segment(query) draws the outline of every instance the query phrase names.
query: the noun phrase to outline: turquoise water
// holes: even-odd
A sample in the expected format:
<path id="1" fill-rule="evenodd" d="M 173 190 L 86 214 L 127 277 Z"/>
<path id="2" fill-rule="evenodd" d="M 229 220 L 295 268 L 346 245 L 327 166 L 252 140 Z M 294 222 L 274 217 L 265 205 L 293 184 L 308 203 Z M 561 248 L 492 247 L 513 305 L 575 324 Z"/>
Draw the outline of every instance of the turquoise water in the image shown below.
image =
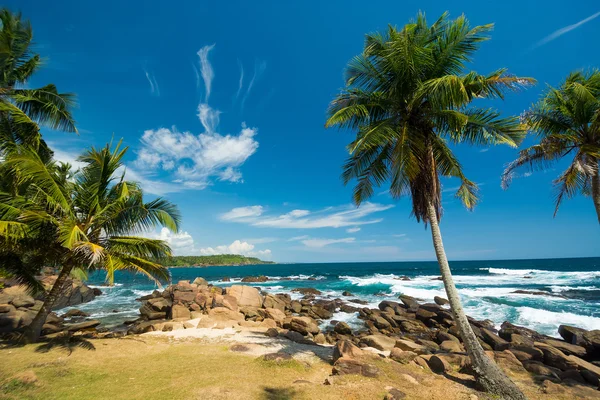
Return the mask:
<path id="1" fill-rule="evenodd" d="M 489 319 L 499 326 L 505 320 L 537 330 L 543 333 L 556 336 L 558 324 L 570 324 L 589 329 L 600 329 L 600 258 L 569 259 L 468 261 L 451 262 L 451 267 L 467 314 L 479 319 Z M 216 285 L 231 285 L 245 276 L 266 275 L 271 279 L 267 282 L 253 285 L 269 292 L 280 293 L 290 293 L 291 289 L 299 287 L 314 287 L 322 292 L 322 297 L 342 297 L 342 291 L 350 291 L 358 298 L 368 301 L 373 308 L 383 300 L 394 300 L 402 293 L 432 302 L 434 296 L 445 296 L 442 282 L 434 279 L 439 276 L 437 262 L 379 262 L 374 263 L 280 264 L 232 267 L 182 268 L 170 268 L 173 283 L 182 280 L 192 280 L 199 276 Z M 105 287 L 103 274 L 96 274 L 90 278 L 90 284 L 101 289 L 105 293 L 92 302 L 78 307 L 88 312 L 108 326 L 120 324 L 125 320 L 137 318 L 139 303 L 134 300 L 143 295 L 151 293 L 156 287 L 142 276 L 121 273 L 116 275 L 117 284 L 113 287 Z M 336 313 L 334 319 L 346 321 L 355 326 L 361 325 L 354 314 Z M 517 290 L 541 291 L 557 296 L 542 296 L 511 293 Z M 224 277 L 230 277 L 232 282 L 228 283 L 219 282 Z M 409 276 L 411 281 L 397 280 L 400 276 Z"/>

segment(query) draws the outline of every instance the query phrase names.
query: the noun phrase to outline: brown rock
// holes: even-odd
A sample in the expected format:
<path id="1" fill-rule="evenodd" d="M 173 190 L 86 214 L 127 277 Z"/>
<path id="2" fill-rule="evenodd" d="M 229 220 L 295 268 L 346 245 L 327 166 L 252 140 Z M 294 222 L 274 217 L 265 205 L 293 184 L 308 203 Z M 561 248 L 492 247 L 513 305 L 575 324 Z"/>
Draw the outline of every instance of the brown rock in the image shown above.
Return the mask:
<path id="1" fill-rule="evenodd" d="M 427 363 L 430 369 L 434 372 L 439 374 L 443 374 L 451 370 L 451 367 L 449 363 L 443 358 L 436 355 L 431 356 L 427 362 Z"/>
<path id="2" fill-rule="evenodd" d="M 449 303 L 449 301 L 447 299 L 437 296 L 434 297 L 434 302 L 439 305 L 441 306 L 448 305 Z"/>
<path id="3" fill-rule="evenodd" d="M 415 353 L 411 351 L 404 351 L 398 348 L 394 348 L 391 350 L 390 357 L 391 359 L 398 362 L 402 364 L 407 364 L 414 360 L 418 355 Z"/>
<path id="4" fill-rule="evenodd" d="M 375 378 L 379 375 L 379 371 L 377 367 L 359 360 L 348 358 L 339 358 L 335 363 L 332 371 L 333 375 L 361 375 L 367 377 L 371 377 Z"/>
<path id="5" fill-rule="evenodd" d="M 384 400 L 401 400 L 406 398 L 406 394 L 403 392 L 395 388 L 391 388 L 386 395 L 385 394 Z"/>
<path id="6" fill-rule="evenodd" d="M 580 357 L 584 357 L 587 352 L 584 347 L 568 343 L 564 341 L 548 339 L 542 342 L 550 345 L 568 355 L 574 355 Z"/>
<path id="7" fill-rule="evenodd" d="M 588 332 L 584 329 L 566 325 L 559 325 L 558 332 L 565 341 L 572 344 L 579 344 L 582 338 L 584 333 Z"/>
<path id="8" fill-rule="evenodd" d="M 233 285 L 227 289 L 227 294 L 232 296 L 236 298 L 238 307 L 255 307 L 259 308 L 262 307 L 263 301 L 262 297 L 259 292 L 256 288 L 250 286 L 238 285 Z"/>
<path id="9" fill-rule="evenodd" d="M 333 351 L 333 360 L 334 362 L 341 358 L 358 358 L 362 356 L 364 352 L 350 341 L 348 340 L 340 340 L 335 344 Z"/>
<path id="10" fill-rule="evenodd" d="M 187 306 L 180 304 L 175 304 L 171 309 L 171 318 L 174 319 L 191 319 L 191 315 L 189 310 Z"/>
<path id="11" fill-rule="evenodd" d="M 414 342 L 408 340 L 400 339 L 395 341 L 395 347 L 405 351 L 411 351 L 415 353 L 420 355 L 427 354 L 428 352 L 427 348 Z"/>
<path id="12" fill-rule="evenodd" d="M 319 333 L 320 329 L 316 323 L 312 318 L 308 317 L 293 317 L 290 322 L 290 329 L 294 331 L 298 332 L 305 336 L 310 333 L 311 334 L 315 334 Z"/>
<path id="13" fill-rule="evenodd" d="M 294 358 L 289 353 L 281 352 L 277 352 L 275 353 L 270 353 L 266 354 L 261 358 L 265 361 L 268 361 L 278 363 L 287 362 L 285 361 L 290 361 Z"/>
<path id="14" fill-rule="evenodd" d="M 290 290 L 293 292 L 300 293 L 304 295 L 321 295 L 321 292 L 318 290 L 314 288 L 297 288 Z"/>
<path id="15" fill-rule="evenodd" d="M 203 278 L 201 277 L 197 277 L 192 283 L 198 286 L 208 286 L 208 282 Z"/>
<path id="16" fill-rule="evenodd" d="M 225 307 L 217 307 L 212 309 L 208 312 L 208 316 L 215 321 L 244 321 L 244 316 L 242 313 L 233 311 Z"/>
<path id="17" fill-rule="evenodd" d="M 361 338 L 359 343 L 362 343 L 369 347 L 372 347 L 379 350 L 384 351 L 388 351 L 394 348 L 396 343 L 395 339 L 389 337 L 381 334 L 376 334 L 374 335 L 369 335 Z"/>
<path id="18" fill-rule="evenodd" d="M 278 309 L 274 308 L 266 308 L 265 311 L 267 317 L 272 319 L 277 323 L 280 325 L 284 322 L 283 321 L 286 317 L 285 313 L 282 311 Z"/>
<path id="19" fill-rule="evenodd" d="M 553 370 L 542 363 L 537 361 L 526 361 L 522 363 L 524 368 L 531 373 L 537 375 L 551 377 L 558 379 L 558 376 Z"/>
<path id="20" fill-rule="evenodd" d="M 284 312 L 286 307 L 285 301 L 284 301 L 278 297 L 270 294 L 269 294 L 265 296 L 263 303 L 263 307 L 266 308 L 274 308 Z"/>
<path id="21" fill-rule="evenodd" d="M 350 327 L 347 323 L 343 322 L 339 322 L 335 325 L 334 330 L 335 332 L 344 335 L 351 335 L 352 333 L 352 331 Z"/>
<path id="22" fill-rule="evenodd" d="M 277 337 L 279 334 L 278 330 L 275 328 L 269 328 L 265 333 L 266 336 L 271 337 Z"/>
<path id="23" fill-rule="evenodd" d="M 66 329 L 70 332 L 81 331 L 92 329 L 100 325 L 100 321 L 95 320 L 91 320 L 89 321 L 85 321 L 80 323 L 68 325 Z"/>
<path id="24" fill-rule="evenodd" d="M 448 340 L 443 342 L 440 344 L 440 349 L 445 352 L 454 353 L 460 353 L 465 351 L 463 347 L 459 342 L 452 340 Z"/>
<path id="25" fill-rule="evenodd" d="M 269 280 L 266 276 L 250 276 L 248 277 L 244 277 L 241 281 L 241 282 L 248 283 L 252 283 L 265 282 Z"/>
<path id="26" fill-rule="evenodd" d="M 503 351 L 509 349 L 509 342 L 501 338 L 488 329 L 481 329 L 481 335 L 483 340 L 491 346 L 494 350 L 499 351 Z"/>
<path id="27" fill-rule="evenodd" d="M 535 342 L 535 347 L 539 348 L 544 354 L 544 363 L 549 366 L 557 368 L 563 370 L 576 369 L 578 368 L 577 364 L 574 360 L 570 359 L 561 351 L 547 344 L 539 342 Z M 573 355 L 568 357 L 574 357 Z"/>

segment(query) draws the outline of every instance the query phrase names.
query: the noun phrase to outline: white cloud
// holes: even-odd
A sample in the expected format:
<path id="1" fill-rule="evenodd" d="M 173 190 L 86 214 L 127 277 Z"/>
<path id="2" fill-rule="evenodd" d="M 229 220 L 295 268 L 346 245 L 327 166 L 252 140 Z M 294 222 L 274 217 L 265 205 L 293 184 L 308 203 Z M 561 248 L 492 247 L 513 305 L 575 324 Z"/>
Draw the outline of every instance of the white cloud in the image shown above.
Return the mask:
<path id="1" fill-rule="evenodd" d="M 256 245 L 257 244 L 262 244 L 275 242 L 279 240 L 278 238 L 272 237 L 264 237 L 262 238 L 254 238 L 242 239 L 242 241 L 248 242 L 248 243 Z"/>
<path id="2" fill-rule="evenodd" d="M 214 247 L 208 247 L 200 249 L 200 254 L 203 255 L 233 254 L 237 254 L 247 256 L 258 256 L 269 257 L 272 253 L 270 249 L 260 250 L 254 251 L 255 247 L 254 245 L 244 241 L 236 240 L 229 245 L 222 245 Z"/>
<path id="3" fill-rule="evenodd" d="M 305 246 L 313 248 L 321 248 L 332 244 L 345 243 L 351 243 L 355 242 L 355 238 L 349 237 L 350 238 L 335 239 L 315 238 L 303 240 L 301 241 Z"/>
<path id="4" fill-rule="evenodd" d="M 555 31 L 541 40 L 532 47 L 536 48 L 546 44 L 552 41 L 569 32 L 574 30 L 587 23 L 595 19 L 600 16 L 600 11 L 599 11 L 580 21 L 576 23 L 562 28 Z"/>
<path id="5" fill-rule="evenodd" d="M 208 102 L 211 92 L 212 82 L 214 78 L 214 72 L 211 64 L 208 59 L 208 55 L 210 51 L 214 48 L 215 44 L 209 46 L 205 46 L 198 51 L 197 54 L 200 60 L 200 69 L 201 75 L 203 79 L 205 87 L 205 102 Z"/>
<path id="6" fill-rule="evenodd" d="M 194 240 L 192 236 L 187 232 L 183 232 L 175 233 L 166 228 L 162 228 L 159 232 L 153 232 L 145 233 L 144 236 L 154 239 L 158 239 L 166 241 L 170 246 L 174 255 L 191 255 L 195 252 L 194 245 Z"/>
<path id="7" fill-rule="evenodd" d="M 393 234 L 392 236 L 398 238 L 405 237 L 408 235 L 404 234 Z"/>
<path id="8" fill-rule="evenodd" d="M 491 149 L 489 148 L 484 148 L 478 151 L 481 153 L 484 153 L 489 151 Z"/>
<path id="9" fill-rule="evenodd" d="M 140 170 L 160 170 L 167 171 L 173 175 L 173 181 L 178 183 L 187 188 L 203 189 L 210 184 L 213 178 L 223 181 L 242 182 L 242 175 L 239 169 L 250 156 L 255 153 L 258 147 L 258 143 L 255 139 L 256 129 L 243 126 L 239 135 L 222 135 L 212 132 L 218 122 L 218 115 L 212 114 L 200 105 L 199 114 L 207 132 L 196 136 L 189 132 L 179 132 L 174 128 L 170 129 L 162 128 L 155 130 L 146 130 L 141 139 L 142 147 L 139 151 L 135 164 Z"/>
<path id="10" fill-rule="evenodd" d="M 228 212 L 221 215 L 221 219 L 226 221 L 239 220 L 243 220 L 249 218 L 257 217 L 263 214 L 263 207 L 259 205 L 255 206 L 251 206 L 234 208 Z"/>
<path id="11" fill-rule="evenodd" d="M 288 239 L 288 241 L 299 241 L 301 240 L 310 238 L 310 236 L 308 235 L 301 235 L 303 236 L 298 236 Z"/>
<path id="12" fill-rule="evenodd" d="M 235 96 L 234 101 L 237 101 L 241 93 L 243 87 L 244 75 L 244 69 L 242 64 L 240 60 L 239 59 L 237 60 L 240 71 L 240 76 L 239 80 L 238 89 Z"/>
<path id="13" fill-rule="evenodd" d="M 246 223 L 255 226 L 277 228 L 291 228 L 302 229 L 325 228 L 329 227 L 336 228 L 378 223 L 382 221 L 382 218 L 374 219 L 365 219 L 368 215 L 390 209 L 394 205 L 385 205 L 366 202 L 359 208 L 352 206 L 339 207 L 335 209 L 331 207 L 315 212 L 311 212 L 307 210 L 294 210 L 288 213 L 276 216 L 263 215 L 263 210 L 261 206 L 254 206 L 255 215 L 247 215 L 235 216 L 238 211 L 249 209 L 249 207 L 244 207 L 232 210 L 222 215 L 220 219 L 235 222 Z"/>
<path id="14" fill-rule="evenodd" d="M 359 227 L 352 227 L 354 228 L 350 228 L 346 229 L 346 232 L 349 233 L 355 233 L 361 230 L 361 228 Z"/>
<path id="15" fill-rule="evenodd" d="M 151 74 L 146 70 L 144 68 L 145 75 L 149 83 L 150 87 L 150 93 L 156 95 L 156 96 L 160 96 L 160 90 L 157 82 L 153 74 Z"/>

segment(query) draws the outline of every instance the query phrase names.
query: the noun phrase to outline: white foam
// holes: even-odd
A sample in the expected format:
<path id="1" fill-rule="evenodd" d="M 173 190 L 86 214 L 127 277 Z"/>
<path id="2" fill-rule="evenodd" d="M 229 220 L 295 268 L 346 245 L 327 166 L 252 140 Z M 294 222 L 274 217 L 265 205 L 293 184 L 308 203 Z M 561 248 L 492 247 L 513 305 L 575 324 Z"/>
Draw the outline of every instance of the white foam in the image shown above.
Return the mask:
<path id="1" fill-rule="evenodd" d="M 600 329 L 600 318 L 589 316 L 575 314 L 567 312 L 554 312 L 546 310 L 528 307 L 516 307 L 519 315 L 515 323 L 532 327 L 532 328 L 541 332 L 545 332 L 556 336 L 558 326 L 562 324 L 571 325 L 585 329 L 590 330 Z"/>

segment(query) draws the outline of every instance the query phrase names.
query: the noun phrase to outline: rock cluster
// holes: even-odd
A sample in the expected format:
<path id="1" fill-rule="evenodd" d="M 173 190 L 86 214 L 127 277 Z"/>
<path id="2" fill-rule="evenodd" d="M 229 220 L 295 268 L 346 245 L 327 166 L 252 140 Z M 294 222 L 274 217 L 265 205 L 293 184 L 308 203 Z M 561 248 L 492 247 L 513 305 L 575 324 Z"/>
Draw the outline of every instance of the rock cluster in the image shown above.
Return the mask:
<path id="1" fill-rule="evenodd" d="M 6 287 L 0 291 L 0 334 L 5 334 L 15 332 L 19 332 L 29 325 L 42 307 L 45 294 L 44 292 L 32 297 L 28 292 L 26 288 L 17 284 L 10 286 L 10 282 L 5 282 Z M 92 289 L 78 279 L 69 279 L 65 284 L 64 288 L 55 305 L 54 310 L 77 305 L 91 301 L 102 292 L 97 289 Z M 55 313 L 51 313 L 48 317 L 43 332 L 52 333 L 58 332 L 62 330 Z M 51 289 L 57 277 L 56 274 L 39 278 L 46 292 Z"/>

